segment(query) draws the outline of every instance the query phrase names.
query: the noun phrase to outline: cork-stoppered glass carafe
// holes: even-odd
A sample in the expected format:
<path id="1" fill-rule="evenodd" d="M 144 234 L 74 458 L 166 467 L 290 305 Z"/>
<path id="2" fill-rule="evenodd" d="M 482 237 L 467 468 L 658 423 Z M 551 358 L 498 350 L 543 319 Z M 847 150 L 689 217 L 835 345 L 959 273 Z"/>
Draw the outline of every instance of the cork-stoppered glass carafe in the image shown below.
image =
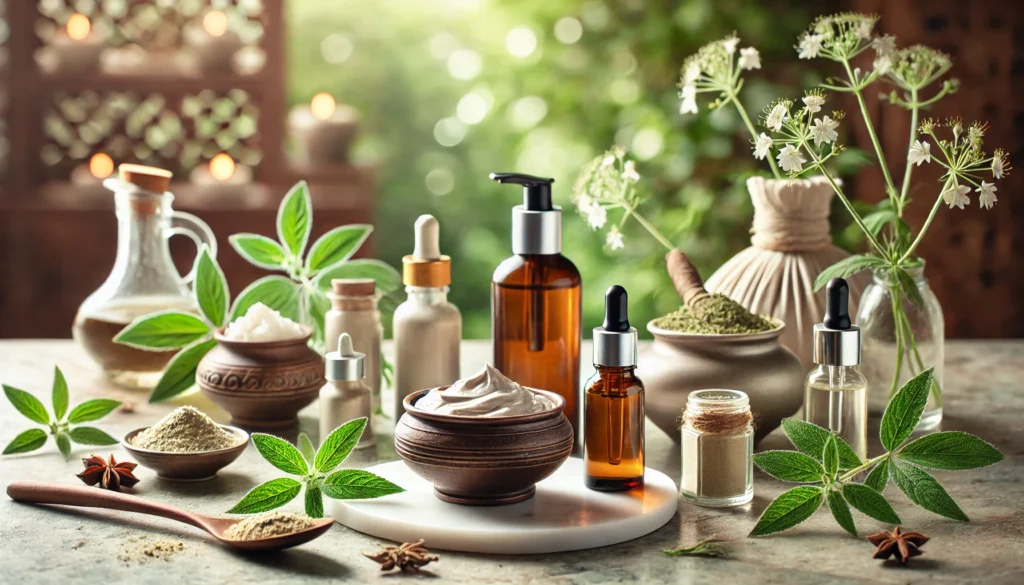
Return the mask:
<path id="1" fill-rule="evenodd" d="M 187 235 L 198 245 L 207 244 L 212 254 L 216 255 L 216 239 L 208 225 L 193 215 L 172 210 L 173 195 L 167 191 L 171 176 L 169 171 L 136 165 L 121 165 L 118 178 L 107 179 L 103 185 L 115 193 L 115 211 L 118 222 L 118 244 L 113 268 L 103 284 L 82 303 L 74 320 L 73 337 L 100 366 L 114 385 L 150 390 L 159 379 L 161 371 L 177 350 L 149 351 L 116 343 L 113 338 L 136 318 L 162 310 L 197 312 L 189 288 L 194 274 L 181 276 L 172 260 L 167 240 L 173 235 Z"/>
<path id="2" fill-rule="evenodd" d="M 494 342 L 494 364 L 504 375 L 525 386 L 554 392 L 566 399 L 564 413 L 571 423 L 578 446 L 581 440 L 580 425 L 579 366 L 581 335 L 581 277 L 573 263 L 561 255 L 561 209 L 551 203 L 551 184 L 553 180 L 517 174 L 495 174 L 491 177 L 499 182 L 519 184 L 524 186 L 524 205 L 513 208 L 512 248 L 514 255 L 500 264 L 494 272 L 492 290 L 492 330 Z"/>

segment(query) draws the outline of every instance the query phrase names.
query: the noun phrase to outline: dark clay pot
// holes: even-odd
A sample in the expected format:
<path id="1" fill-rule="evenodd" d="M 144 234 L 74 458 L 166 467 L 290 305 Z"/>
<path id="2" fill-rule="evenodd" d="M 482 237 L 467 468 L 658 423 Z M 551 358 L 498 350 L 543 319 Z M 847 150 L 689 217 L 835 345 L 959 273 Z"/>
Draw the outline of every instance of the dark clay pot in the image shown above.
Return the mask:
<path id="1" fill-rule="evenodd" d="M 564 413 L 565 400 L 560 396 L 549 391 L 533 390 L 553 400 L 555 408 L 539 413 L 506 417 L 484 418 L 439 414 L 418 410 L 414 403 L 431 389 L 411 393 L 403 402 L 405 411 L 395 430 L 395 446 L 398 454 L 414 472 L 434 484 L 434 494 L 442 500 L 463 505 L 488 506 L 511 504 L 529 499 L 535 492 L 535 484 L 552 474 L 572 453 L 574 433 Z"/>
<path id="2" fill-rule="evenodd" d="M 214 335 L 219 344 L 201 360 L 196 373 L 197 383 L 203 392 L 232 415 L 232 424 L 247 429 L 281 431 L 298 426 L 297 412 L 314 400 L 325 383 L 323 358 L 307 346 L 312 331 L 300 338 L 270 342 L 247 342 L 226 340 L 220 331 Z"/>

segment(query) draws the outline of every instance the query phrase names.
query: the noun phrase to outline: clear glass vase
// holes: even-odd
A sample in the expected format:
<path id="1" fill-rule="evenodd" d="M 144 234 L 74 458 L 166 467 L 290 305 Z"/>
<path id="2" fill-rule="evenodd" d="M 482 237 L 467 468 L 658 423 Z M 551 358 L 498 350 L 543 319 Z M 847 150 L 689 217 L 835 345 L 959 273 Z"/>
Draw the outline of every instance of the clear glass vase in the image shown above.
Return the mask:
<path id="1" fill-rule="evenodd" d="M 943 363 L 944 357 L 944 321 L 941 307 L 924 276 L 924 262 L 907 270 L 924 302 L 920 304 L 914 302 L 900 289 L 895 277 L 887 270 L 876 271 L 872 282 L 862 294 L 856 321 L 862 331 L 862 371 L 868 381 L 868 407 L 870 417 L 881 417 L 892 394 L 911 378 L 930 367 L 934 367 L 935 379 L 929 399 L 917 430 L 929 430 L 938 426 L 942 418 Z"/>

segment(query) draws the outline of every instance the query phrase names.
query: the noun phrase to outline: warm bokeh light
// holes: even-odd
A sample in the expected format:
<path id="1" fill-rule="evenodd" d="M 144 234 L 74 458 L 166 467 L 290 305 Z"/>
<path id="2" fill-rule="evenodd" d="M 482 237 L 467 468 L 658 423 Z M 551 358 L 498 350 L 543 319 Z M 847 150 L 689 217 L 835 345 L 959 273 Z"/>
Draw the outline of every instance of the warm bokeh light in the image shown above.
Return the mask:
<path id="1" fill-rule="evenodd" d="M 235 163 L 231 157 L 225 153 L 220 153 L 212 158 L 209 164 L 210 173 L 213 178 L 219 181 L 225 181 L 231 178 L 235 171 Z"/>
<path id="2" fill-rule="evenodd" d="M 110 156 L 101 152 L 93 155 L 89 162 L 89 171 L 95 178 L 104 179 L 112 175 L 114 168 L 114 163 Z"/>
<path id="3" fill-rule="evenodd" d="M 311 112 L 316 119 L 321 120 L 327 120 L 334 114 L 336 107 L 335 99 L 329 94 L 325 92 L 315 94 L 310 103 Z"/>
<path id="4" fill-rule="evenodd" d="M 227 16 L 223 11 L 215 10 L 211 10 L 203 17 L 203 27 L 210 35 L 219 37 L 226 33 L 228 26 Z"/>
<path id="5" fill-rule="evenodd" d="M 74 40 L 83 40 L 89 36 L 92 27 L 89 18 L 83 14 L 79 13 L 74 13 L 69 18 L 66 25 L 66 29 L 68 37 Z"/>

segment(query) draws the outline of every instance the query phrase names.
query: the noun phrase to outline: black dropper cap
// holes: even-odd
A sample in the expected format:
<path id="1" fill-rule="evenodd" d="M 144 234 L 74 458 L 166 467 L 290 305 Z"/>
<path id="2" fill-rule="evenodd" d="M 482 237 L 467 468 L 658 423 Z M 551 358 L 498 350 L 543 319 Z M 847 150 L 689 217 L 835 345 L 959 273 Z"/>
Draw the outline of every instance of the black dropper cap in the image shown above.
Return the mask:
<path id="1" fill-rule="evenodd" d="M 852 324 L 849 312 L 849 286 L 846 280 L 842 278 L 833 278 L 828 283 L 826 289 L 826 312 L 823 321 L 824 328 L 836 330 L 849 330 Z"/>
<path id="2" fill-rule="evenodd" d="M 524 208 L 529 211 L 553 211 L 551 188 L 554 179 L 538 177 L 530 175 L 517 173 L 491 173 L 490 178 L 500 183 L 507 184 L 518 184 L 524 186 Z"/>
<path id="3" fill-rule="evenodd" d="M 630 326 L 628 318 L 628 298 L 626 289 L 618 285 L 613 285 L 606 291 L 605 318 L 601 327 L 595 327 L 593 331 L 594 349 L 594 364 L 598 366 L 619 367 L 634 367 L 637 363 L 637 332 L 635 328 Z"/>
<path id="4" fill-rule="evenodd" d="M 613 285 L 606 291 L 605 315 L 603 327 L 606 331 L 613 332 L 620 332 L 624 333 L 629 331 L 631 327 L 628 318 L 628 303 L 627 292 L 621 285 Z"/>

